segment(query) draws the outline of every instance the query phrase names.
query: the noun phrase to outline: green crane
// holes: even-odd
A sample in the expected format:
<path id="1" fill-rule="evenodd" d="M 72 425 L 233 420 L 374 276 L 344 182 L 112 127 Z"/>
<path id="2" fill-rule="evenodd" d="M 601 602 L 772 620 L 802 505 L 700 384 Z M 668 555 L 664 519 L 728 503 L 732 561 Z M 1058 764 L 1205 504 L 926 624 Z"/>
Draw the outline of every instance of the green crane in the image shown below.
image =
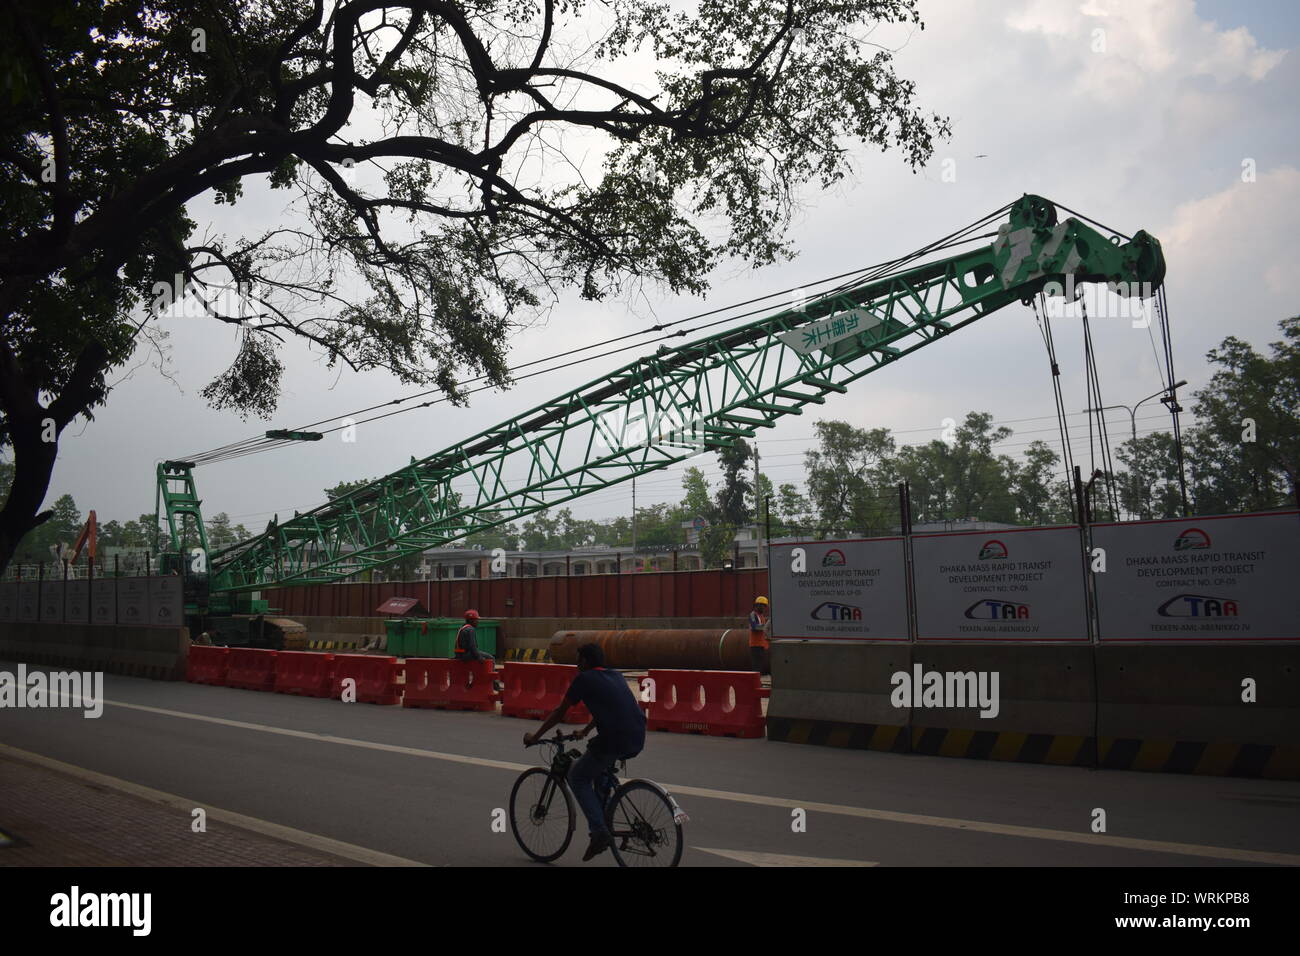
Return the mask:
<path id="1" fill-rule="evenodd" d="M 890 271 L 873 274 L 776 313 L 677 347 L 667 347 L 513 418 L 305 513 L 270 522 L 263 534 L 210 556 L 213 591 L 243 592 L 271 586 L 330 582 L 427 550 L 733 443 L 848 388 L 851 383 L 1011 303 L 1029 300 L 1041 291 L 1059 295 L 1069 281 L 1115 283 L 1123 294 L 1149 296 L 1163 283 L 1165 264 L 1159 241 L 1142 231 L 1130 239 L 1104 234 L 1076 217 L 1058 218 L 1054 204 L 1028 194 L 993 216 L 1009 213 L 991 243 L 917 266 L 901 259 Z M 187 462 L 164 463 L 171 480 L 189 475 Z"/>

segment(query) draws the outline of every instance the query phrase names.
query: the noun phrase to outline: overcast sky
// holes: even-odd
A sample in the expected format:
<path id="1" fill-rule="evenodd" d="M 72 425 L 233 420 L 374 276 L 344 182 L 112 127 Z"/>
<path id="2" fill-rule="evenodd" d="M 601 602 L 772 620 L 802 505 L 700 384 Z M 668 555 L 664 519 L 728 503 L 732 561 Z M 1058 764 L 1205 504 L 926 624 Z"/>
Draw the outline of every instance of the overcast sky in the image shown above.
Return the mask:
<path id="1" fill-rule="evenodd" d="M 1300 310 L 1290 284 L 1300 243 L 1300 155 L 1294 92 L 1300 88 L 1300 6 L 1285 0 L 1092 0 L 922 1 L 926 30 L 898 39 L 898 72 L 917 83 L 922 106 L 950 116 L 955 131 L 925 171 L 913 175 L 898 154 L 861 153 L 853 181 L 826 195 L 810 188 L 793 234 L 798 259 L 759 271 L 721 270 L 708 297 L 591 304 L 568 299 L 511 343 L 511 365 L 895 257 L 933 241 L 1030 191 L 1045 196 L 1128 234 L 1145 228 L 1164 243 L 1177 375 L 1199 388 L 1209 376 L 1203 355 L 1229 333 L 1262 349 L 1278 338 L 1277 321 Z M 173 383 L 145 365 L 124 378 L 90 425 L 80 420 L 65 430 L 47 502 L 70 492 L 83 512 L 94 507 L 102 521 L 153 511 L 155 462 L 249 437 L 267 428 L 299 426 L 414 391 L 382 373 L 340 374 L 301 348 L 287 348 L 283 402 L 272 422 L 246 421 L 208 408 L 197 392 L 234 356 L 235 336 L 211 322 L 169 318 Z M 810 413 L 758 434 L 764 469 L 776 483 L 802 480 L 802 457 L 818 418 L 844 419 L 862 427 L 885 426 L 907 443 L 937 439 L 944 419 L 986 410 L 1017 432 L 1002 448 L 1014 456 L 1036 437 L 1058 444 L 1045 353 L 1030 310 L 1015 304 L 869 377 Z M 252 530 L 320 503 L 328 484 L 387 473 L 630 361 L 626 355 L 521 383 L 505 393 L 476 395 L 467 409 L 443 405 L 361 427 L 353 444 L 327 440 L 201 468 L 196 474 L 207 517 L 223 511 Z M 1162 387 L 1148 334 L 1123 317 L 1093 323 L 1105 403 L 1130 405 Z M 1079 323 L 1063 321 L 1057 331 L 1068 411 L 1086 407 Z M 201 223 L 264 222 L 285 200 L 251 185 L 232 213 L 194 205 L 190 214 Z M 601 519 L 630 512 L 630 488 L 625 485 L 574 502 L 575 513 Z M 638 481 L 638 504 L 679 499 L 681 467 Z M 1168 425 L 1163 407 L 1152 401 L 1139 413 L 1139 434 Z M 1120 440 L 1128 434 L 1128 415 L 1119 411 L 1111 423 Z M 715 457 L 695 461 L 716 474 Z M 1243 181 L 1243 162 L 1254 169 L 1253 181 Z"/>

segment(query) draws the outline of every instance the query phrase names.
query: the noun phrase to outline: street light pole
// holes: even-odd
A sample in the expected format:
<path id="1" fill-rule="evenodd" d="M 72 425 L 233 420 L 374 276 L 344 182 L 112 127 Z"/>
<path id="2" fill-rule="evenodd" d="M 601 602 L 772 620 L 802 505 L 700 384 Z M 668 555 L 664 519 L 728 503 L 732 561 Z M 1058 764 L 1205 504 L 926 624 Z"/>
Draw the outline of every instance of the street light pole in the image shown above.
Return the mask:
<path id="1" fill-rule="evenodd" d="M 1132 442 L 1136 446 L 1136 414 L 1141 405 L 1161 395 L 1161 401 L 1170 407 L 1171 413 L 1181 411 L 1181 407 L 1174 408 L 1177 403 L 1176 390 L 1187 384 L 1187 380 L 1181 380 L 1168 388 L 1164 388 L 1142 399 L 1131 408 L 1126 405 L 1115 405 L 1084 409 L 1083 413 L 1100 412 L 1104 415 L 1106 409 L 1123 408 L 1130 413 Z M 1180 497 L 1184 517 L 1188 513 L 1185 476 L 1181 440 L 1178 436 L 1176 444 L 1177 467 L 1180 486 Z"/>
<path id="2" fill-rule="evenodd" d="M 1172 395 L 1175 389 L 1187 384 L 1185 380 L 1178 382 L 1169 388 L 1164 388 L 1142 399 L 1135 405 L 1131 407 L 1121 404 L 1106 406 L 1099 408 L 1086 408 L 1080 413 L 1101 412 L 1111 409 L 1122 408 L 1129 412 L 1131 421 L 1131 432 L 1132 440 L 1136 443 L 1136 413 L 1142 404 L 1154 398 L 1164 395 Z"/>

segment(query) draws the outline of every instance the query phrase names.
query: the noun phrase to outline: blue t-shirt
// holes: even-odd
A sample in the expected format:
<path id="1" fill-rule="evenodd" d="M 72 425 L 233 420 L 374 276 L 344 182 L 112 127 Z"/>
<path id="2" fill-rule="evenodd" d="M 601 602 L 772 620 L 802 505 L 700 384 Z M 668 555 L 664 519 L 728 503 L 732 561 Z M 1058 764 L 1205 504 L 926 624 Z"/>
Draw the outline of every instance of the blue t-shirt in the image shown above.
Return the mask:
<path id="1" fill-rule="evenodd" d="M 578 673 L 566 694 L 566 700 L 571 704 L 584 703 L 595 720 L 598 735 L 590 747 L 623 758 L 636 756 L 644 748 L 646 720 L 640 706 L 621 673 L 600 667 Z"/>

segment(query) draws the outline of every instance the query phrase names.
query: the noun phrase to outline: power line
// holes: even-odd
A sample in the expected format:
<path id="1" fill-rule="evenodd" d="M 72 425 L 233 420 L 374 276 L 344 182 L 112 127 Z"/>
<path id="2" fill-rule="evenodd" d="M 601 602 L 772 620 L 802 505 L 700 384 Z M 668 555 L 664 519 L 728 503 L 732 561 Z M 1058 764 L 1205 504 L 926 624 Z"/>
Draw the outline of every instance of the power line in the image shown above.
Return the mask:
<path id="1" fill-rule="evenodd" d="M 793 287 L 683 318 L 672 322 L 525 363 L 510 370 L 539 364 L 611 343 L 635 337 L 685 322 L 726 312 L 798 290 L 803 291 L 847 278 L 851 280 L 818 295 L 825 297 L 868 281 L 874 281 L 924 255 L 988 236 L 969 235 L 1010 209 L 1012 204 L 1007 204 L 982 219 L 897 259 Z M 196 465 L 209 464 L 283 447 L 291 442 L 258 436 L 188 456 L 184 459 Z M 680 337 L 765 312 L 767 307 L 734 315 L 706 324 L 530 373 L 519 377 L 517 381 L 568 368 L 635 348 L 641 348 L 669 338 Z M 291 430 L 306 430 L 322 424 L 422 397 L 441 390 L 432 389 L 298 427 Z M 381 419 L 450 400 L 444 397 L 330 429 L 326 433 Z M 498 387 L 490 383 L 465 393 L 472 394 Z M 477 376 L 460 384 L 467 384 L 485 380 L 488 376 Z"/>

